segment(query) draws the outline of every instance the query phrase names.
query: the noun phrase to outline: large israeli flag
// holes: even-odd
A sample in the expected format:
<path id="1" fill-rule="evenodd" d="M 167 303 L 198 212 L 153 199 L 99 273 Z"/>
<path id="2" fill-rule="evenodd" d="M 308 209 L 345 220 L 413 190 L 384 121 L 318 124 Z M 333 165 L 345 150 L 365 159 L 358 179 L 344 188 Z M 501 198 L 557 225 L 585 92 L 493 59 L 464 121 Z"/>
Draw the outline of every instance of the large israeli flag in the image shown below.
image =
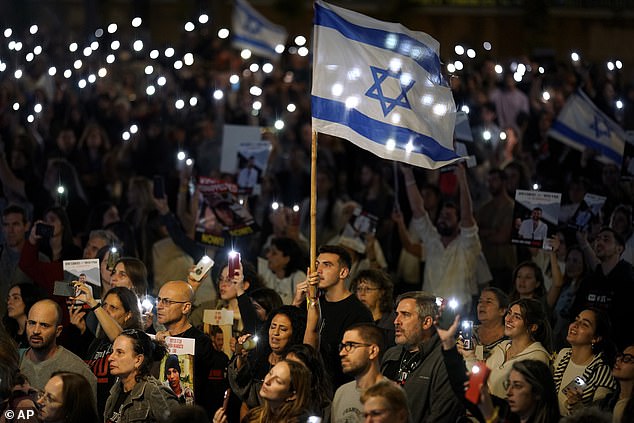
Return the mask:
<path id="1" fill-rule="evenodd" d="M 452 94 L 443 77 L 438 53 L 439 43 L 427 34 L 410 30 L 399 24 L 380 21 L 318 0 L 315 5 L 315 44 L 312 92 L 312 123 L 315 131 L 344 138 L 383 158 L 400 161 L 428 168 L 437 168 L 459 159 L 452 147 L 456 110 Z"/>
<path id="2" fill-rule="evenodd" d="M 257 55 L 271 58 L 275 58 L 280 54 L 275 51 L 278 45 L 284 46 L 287 39 L 287 33 L 283 27 L 274 24 L 269 21 L 253 8 L 244 0 L 235 0 L 232 23 L 233 25 L 233 35 L 232 42 L 235 47 L 248 49 Z"/>
<path id="3" fill-rule="evenodd" d="M 583 91 L 579 90 L 571 95 L 548 132 L 548 135 L 578 150 L 582 151 L 589 147 L 598 153 L 596 158 L 605 163 L 611 162 L 621 166 L 626 138 L 624 130 L 594 105 Z"/>

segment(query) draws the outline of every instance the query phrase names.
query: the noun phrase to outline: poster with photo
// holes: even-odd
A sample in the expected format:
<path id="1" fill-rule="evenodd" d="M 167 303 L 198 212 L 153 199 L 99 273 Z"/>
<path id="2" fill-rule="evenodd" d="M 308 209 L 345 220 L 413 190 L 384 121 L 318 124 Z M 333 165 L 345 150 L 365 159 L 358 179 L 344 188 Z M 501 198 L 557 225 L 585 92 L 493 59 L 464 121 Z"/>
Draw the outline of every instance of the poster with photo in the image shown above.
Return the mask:
<path id="1" fill-rule="evenodd" d="M 248 236 L 260 230 L 249 211 L 238 198 L 238 188 L 236 184 L 212 178 L 201 177 L 198 181 L 198 187 L 200 194 L 195 231 L 195 240 L 204 244 L 220 247 L 229 246 L 232 238 Z"/>
<path id="2" fill-rule="evenodd" d="M 64 281 L 69 282 L 78 281 L 90 284 L 94 287 L 101 287 L 101 276 L 99 263 L 99 259 L 82 259 L 80 260 L 63 260 Z"/>
<path id="3" fill-rule="evenodd" d="M 599 218 L 601 210 L 606 201 L 606 197 L 601 196 L 589 193 L 586 193 L 583 200 L 578 207 L 572 217 L 568 220 L 567 225 L 570 228 L 577 230 L 586 231 L 593 220 Z"/>
<path id="4" fill-rule="evenodd" d="M 512 238 L 512 243 L 529 247 L 551 250 L 549 239 L 556 233 L 561 201 L 561 193 L 548 192 L 542 191 L 517 190 L 515 197 L 515 205 L 513 217 Z"/>
<path id="5" fill-rule="evenodd" d="M 195 396 L 194 387 L 194 367 L 195 339 L 190 338 L 172 337 L 166 337 L 165 341 L 168 352 L 161 361 L 159 373 L 159 380 L 176 394 L 180 403 L 187 405 L 193 405 Z"/>
<path id="6" fill-rule="evenodd" d="M 626 131 L 625 145 L 624 149 L 622 166 L 621 167 L 621 178 L 625 180 L 634 180 L 634 131 Z"/>
<path id="7" fill-rule="evenodd" d="M 254 126 L 240 125 L 231 125 L 227 124 L 223 126 L 222 147 L 222 152 L 220 166 L 221 172 L 231 174 L 235 173 L 239 167 L 238 160 L 238 156 L 239 148 L 242 143 L 256 143 L 262 140 L 262 128 Z"/>
<path id="8" fill-rule="evenodd" d="M 378 221 L 377 217 L 357 207 L 353 212 L 349 220 L 344 227 L 340 236 L 340 242 L 342 242 L 357 252 L 365 252 L 366 241 L 366 235 L 369 234 L 375 235 Z"/>
<path id="9" fill-rule="evenodd" d="M 264 176 L 272 146 L 268 141 L 255 142 L 240 143 L 238 150 L 236 179 L 239 191 L 238 196 L 255 196 L 259 195 L 261 191 L 260 186 L 262 176 Z"/>

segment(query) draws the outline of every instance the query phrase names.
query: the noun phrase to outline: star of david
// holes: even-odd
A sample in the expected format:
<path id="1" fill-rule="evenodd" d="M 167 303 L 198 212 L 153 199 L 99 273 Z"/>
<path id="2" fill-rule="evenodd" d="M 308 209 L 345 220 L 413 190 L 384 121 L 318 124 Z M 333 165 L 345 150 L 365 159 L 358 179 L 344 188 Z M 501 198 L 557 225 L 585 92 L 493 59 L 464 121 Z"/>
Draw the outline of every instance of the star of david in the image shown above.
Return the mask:
<path id="1" fill-rule="evenodd" d="M 595 115 L 594 122 L 589 127 L 594 130 L 596 138 L 606 137 L 610 137 L 610 129 L 605 120 L 605 119 Z"/>
<path id="2" fill-rule="evenodd" d="M 368 89 L 365 95 L 379 101 L 385 118 L 395 107 L 399 106 L 411 110 L 411 106 L 407 97 L 407 92 L 412 88 L 416 81 L 412 79 L 406 86 L 401 82 L 402 71 L 394 72 L 389 69 L 383 69 L 373 66 L 369 66 L 375 83 Z M 397 79 L 399 85 L 401 89 L 400 94 L 395 98 L 386 97 L 383 92 L 382 83 L 389 77 Z"/>
<path id="3" fill-rule="evenodd" d="M 260 30 L 262 27 L 262 23 L 256 18 L 247 13 L 246 16 L 247 22 L 246 20 L 245 27 L 249 33 L 253 34 L 257 34 Z"/>

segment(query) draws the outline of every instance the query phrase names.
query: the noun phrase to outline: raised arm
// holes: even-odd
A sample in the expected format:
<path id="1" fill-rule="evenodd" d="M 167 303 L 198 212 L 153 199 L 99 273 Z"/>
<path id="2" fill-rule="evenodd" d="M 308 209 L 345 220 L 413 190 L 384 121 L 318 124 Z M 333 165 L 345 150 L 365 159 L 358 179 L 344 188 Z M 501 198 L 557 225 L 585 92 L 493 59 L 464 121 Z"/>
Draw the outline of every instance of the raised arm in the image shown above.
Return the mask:
<path id="1" fill-rule="evenodd" d="M 460 208 L 461 212 L 460 221 L 460 225 L 465 228 L 469 228 L 475 226 L 476 223 L 473 214 L 472 201 L 466 174 L 466 168 L 464 163 L 459 163 L 456 167 L 455 171 L 460 189 Z"/>
<path id="2" fill-rule="evenodd" d="M 408 198 L 412 212 L 414 218 L 418 218 L 422 217 L 426 215 L 426 211 L 424 205 L 424 200 L 418 188 L 413 172 L 412 168 L 403 166 L 401 164 L 400 168 L 402 173 L 403 174 Z"/>

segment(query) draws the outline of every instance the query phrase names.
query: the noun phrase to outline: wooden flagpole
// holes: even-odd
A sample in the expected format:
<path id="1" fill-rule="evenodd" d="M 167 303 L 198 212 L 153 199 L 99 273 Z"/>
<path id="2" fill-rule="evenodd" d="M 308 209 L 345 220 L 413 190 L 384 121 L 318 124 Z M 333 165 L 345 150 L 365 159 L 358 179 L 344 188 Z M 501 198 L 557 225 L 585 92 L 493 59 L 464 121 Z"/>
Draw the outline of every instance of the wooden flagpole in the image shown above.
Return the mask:
<path id="1" fill-rule="evenodd" d="M 317 132 L 313 130 L 312 132 L 311 153 L 311 171 L 310 194 L 310 237 L 309 258 L 310 262 L 309 267 L 311 273 L 315 271 L 316 253 L 316 226 L 317 204 L 317 184 L 316 180 L 317 156 Z M 314 292 L 310 292 L 311 296 L 314 298 Z"/>

